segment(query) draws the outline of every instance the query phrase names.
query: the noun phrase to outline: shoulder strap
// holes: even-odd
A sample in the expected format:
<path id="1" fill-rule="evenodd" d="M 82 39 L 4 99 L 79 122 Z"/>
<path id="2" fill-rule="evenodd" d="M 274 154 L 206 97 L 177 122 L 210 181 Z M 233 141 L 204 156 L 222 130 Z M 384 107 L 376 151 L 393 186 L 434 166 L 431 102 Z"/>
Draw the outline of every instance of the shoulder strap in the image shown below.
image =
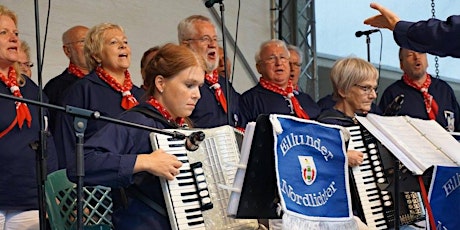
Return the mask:
<path id="1" fill-rule="evenodd" d="M 164 216 L 167 216 L 167 211 L 156 202 L 148 197 L 140 191 L 138 187 L 135 184 L 123 189 L 126 191 L 127 195 L 138 199 L 154 210 Z M 144 107 L 136 106 L 127 111 L 132 111 L 141 113 L 157 121 L 161 122 L 167 126 L 170 126 L 175 127 L 175 125 L 166 120 L 161 114 L 155 113 L 155 112 Z"/>
<path id="2" fill-rule="evenodd" d="M 132 108 L 128 111 L 132 111 L 141 113 L 149 117 L 166 125 L 166 126 L 170 126 L 174 128 L 178 128 L 178 126 L 177 125 L 172 123 L 167 120 L 160 114 L 146 108 L 144 107 L 136 106 Z"/>
<path id="3" fill-rule="evenodd" d="M 339 120 L 348 121 L 349 119 L 345 117 L 337 115 L 338 114 L 333 111 L 329 110 L 326 110 L 320 114 L 317 118 L 316 120 L 320 122 L 324 120 L 329 119 Z"/>
<path id="4" fill-rule="evenodd" d="M 131 197 L 136 198 L 138 199 L 157 212 L 162 215 L 167 217 L 168 216 L 166 210 L 162 207 L 156 202 L 148 197 L 139 190 L 136 185 L 132 185 L 127 188 L 125 188 L 125 192 L 126 191 L 128 196 L 130 195 Z"/>

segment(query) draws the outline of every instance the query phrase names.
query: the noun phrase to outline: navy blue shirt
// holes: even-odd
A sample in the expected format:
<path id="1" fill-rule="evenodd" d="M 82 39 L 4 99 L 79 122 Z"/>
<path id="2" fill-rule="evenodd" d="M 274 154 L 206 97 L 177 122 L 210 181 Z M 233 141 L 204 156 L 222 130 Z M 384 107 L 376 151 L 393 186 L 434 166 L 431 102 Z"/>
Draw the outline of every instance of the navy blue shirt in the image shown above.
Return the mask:
<path id="1" fill-rule="evenodd" d="M 393 35 L 397 44 L 402 47 L 420 52 L 424 52 L 444 57 L 445 56 L 460 57 L 460 43 L 457 41 L 460 36 L 460 15 L 455 15 L 448 17 L 446 21 L 442 21 L 437 19 L 430 19 L 426 21 L 413 22 L 399 21 L 394 28 Z"/>
<path id="2" fill-rule="evenodd" d="M 241 127 L 245 127 L 248 121 L 255 121 L 260 114 L 280 114 L 296 116 L 290 102 L 290 100 L 279 94 L 263 88 L 260 83 L 255 86 L 244 93 L 242 95 L 240 99 L 240 107 Z M 313 121 L 320 113 L 320 108 L 308 94 L 296 91 L 295 96 L 304 110 Z"/>
<path id="3" fill-rule="evenodd" d="M 61 74 L 51 79 L 45 86 L 43 90 L 46 95 L 47 95 L 49 99 L 49 103 L 52 104 L 62 106 L 62 100 L 64 97 L 65 93 L 70 86 L 78 80 L 81 79 L 69 72 L 67 68 Z M 56 111 L 50 109 L 50 128 L 51 132 L 54 132 L 54 125 L 56 117 Z"/>
<path id="4" fill-rule="evenodd" d="M 227 125 L 235 126 L 237 122 L 238 116 L 237 118 L 238 104 L 240 94 L 235 91 L 231 84 L 230 85 L 229 91 L 230 98 L 227 98 L 226 91 L 227 88 L 226 83 L 227 79 L 219 75 L 219 79 L 218 81 L 224 94 L 227 99 L 228 106 L 230 107 L 230 113 L 231 123 L 228 122 L 227 115 L 223 109 L 221 105 L 217 100 L 214 91 L 211 87 L 206 81 L 200 88 L 201 97 L 197 103 L 192 113 L 189 117 L 193 122 L 193 127 L 200 128 L 211 128 L 220 126 L 229 124 Z"/>
<path id="5" fill-rule="evenodd" d="M 90 138 L 86 143 L 84 148 L 85 162 L 85 183 L 92 185 L 103 185 L 115 188 L 125 188 L 133 184 L 135 184 L 139 191 L 150 199 L 154 201 L 166 210 L 163 193 L 161 189 L 160 181 L 158 177 L 145 172 L 140 173 L 133 175 L 133 168 L 138 154 L 149 154 L 153 151 L 149 137 L 150 131 L 113 124 L 108 124 Z M 129 196 L 125 205 L 121 197 L 114 196 L 113 200 L 115 208 L 112 218 L 115 229 L 134 229 L 138 230 L 145 229 L 170 229 L 169 219 L 155 211 L 140 200 L 134 197 Z M 157 120 L 138 112 L 128 111 L 121 114 L 120 119 L 147 126 L 161 129 L 166 128 L 175 128 Z M 161 115 L 154 107 L 144 102 L 137 106 L 146 108 L 157 114 L 161 117 Z"/>
<path id="6" fill-rule="evenodd" d="M 121 106 L 122 94 L 114 89 L 104 81 L 98 77 L 94 71 L 71 86 L 62 102 L 62 104 L 99 112 L 102 116 L 114 117 L 125 111 Z M 72 116 L 59 112 L 56 117 L 55 132 L 56 147 L 59 154 L 59 167 L 64 168 L 69 165 L 75 164 L 75 147 L 76 139 Z M 85 141 L 104 126 L 108 122 L 98 120 L 89 119 L 87 125 L 84 135 Z M 133 86 L 131 92 L 138 101 L 141 101 L 144 91 L 137 86 Z M 68 170 L 68 175 L 72 175 L 74 172 Z"/>
<path id="7" fill-rule="evenodd" d="M 38 201 L 36 163 L 37 152 L 31 148 L 30 144 L 39 141 L 40 127 L 39 107 L 27 103 L 32 118 L 31 127 L 27 127 L 27 121 L 25 121 L 21 130 L 16 123 L 11 131 L 0 139 L 0 160 L 1 164 L 0 171 L 0 210 L 17 210 L 21 211 L 32 210 L 38 210 Z M 16 117 L 16 106 L 14 101 L 2 98 L 0 98 L 0 106 L 1 110 L 0 123 L 0 132 L 3 132 L 13 121 Z M 49 135 L 47 138 L 47 168 L 49 174 L 57 169 L 57 158 L 53 138 Z M 27 77 L 24 76 L 26 83 L 20 90 L 23 98 L 38 101 L 38 96 L 39 90 L 37 85 Z M 0 80 L 0 93 L 4 94 L 11 95 L 11 90 Z M 42 102 L 48 102 L 45 94 Z M 47 115 L 47 110 L 44 108 L 44 114 Z"/>
<path id="8" fill-rule="evenodd" d="M 389 86 L 384 92 L 379 105 L 382 110 L 386 108 L 393 101 L 395 97 L 401 94 L 404 94 L 404 102 L 402 103 L 399 115 L 408 115 L 412 117 L 428 120 L 429 118 L 426 109 L 423 96 L 421 92 L 403 82 L 403 80 L 398 80 Z M 433 97 L 439 107 L 437 116 L 436 117 L 436 121 L 446 129 L 449 121 L 451 122 L 451 126 L 456 131 L 460 130 L 460 108 L 452 89 L 445 81 L 431 77 L 432 81 L 428 91 Z"/>

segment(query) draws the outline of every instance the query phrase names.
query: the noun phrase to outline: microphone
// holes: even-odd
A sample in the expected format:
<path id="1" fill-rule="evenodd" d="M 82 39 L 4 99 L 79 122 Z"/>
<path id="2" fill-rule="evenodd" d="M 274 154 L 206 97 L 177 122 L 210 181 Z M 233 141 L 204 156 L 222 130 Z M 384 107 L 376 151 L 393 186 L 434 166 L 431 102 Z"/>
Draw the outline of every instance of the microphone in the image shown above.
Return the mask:
<path id="1" fill-rule="evenodd" d="M 361 37 L 363 35 L 369 35 L 376 32 L 381 31 L 378 29 L 373 29 L 371 30 L 361 31 L 357 31 L 355 34 L 356 37 Z"/>
<path id="2" fill-rule="evenodd" d="M 189 136 L 186 137 L 186 143 L 185 141 L 186 147 L 186 149 L 190 151 L 195 151 L 198 149 L 199 145 L 205 138 L 205 133 L 201 131 L 191 133 Z"/>
<path id="3" fill-rule="evenodd" d="M 214 7 L 212 6 L 216 3 L 222 3 L 223 0 L 208 0 L 205 2 L 205 6 L 208 8 Z"/>
<path id="4" fill-rule="evenodd" d="M 400 94 L 388 105 L 383 114 L 385 116 L 397 116 L 399 113 L 402 105 L 404 101 L 404 94 Z"/>

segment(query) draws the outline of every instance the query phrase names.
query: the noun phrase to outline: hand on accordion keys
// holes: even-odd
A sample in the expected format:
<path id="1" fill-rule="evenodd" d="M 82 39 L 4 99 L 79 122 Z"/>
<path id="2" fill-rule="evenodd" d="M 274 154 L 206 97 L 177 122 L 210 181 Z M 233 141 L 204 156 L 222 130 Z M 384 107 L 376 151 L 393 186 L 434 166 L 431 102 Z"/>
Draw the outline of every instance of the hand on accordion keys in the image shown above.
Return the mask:
<path id="1" fill-rule="evenodd" d="M 353 150 L 347 150 L 348 165 L 351 167 L 359 166 L 363 161 L 363 153 L 359 151 Z"/>
<path id="2" fill-rule="evenodd" d="M 168 180 L 173 180 L 179 173 L 179 168 L 182 167 L 182 162 L 178 160 L 176 156 L 169 154 L 162 149 L 158 149 L 153 152 L 149 154 L 141 154 L 137 155 L 137 157 L 134 168 L 134 173 L 140 172 L 142 171 L 146 171 L 156 176 L 163 177 Z"/>

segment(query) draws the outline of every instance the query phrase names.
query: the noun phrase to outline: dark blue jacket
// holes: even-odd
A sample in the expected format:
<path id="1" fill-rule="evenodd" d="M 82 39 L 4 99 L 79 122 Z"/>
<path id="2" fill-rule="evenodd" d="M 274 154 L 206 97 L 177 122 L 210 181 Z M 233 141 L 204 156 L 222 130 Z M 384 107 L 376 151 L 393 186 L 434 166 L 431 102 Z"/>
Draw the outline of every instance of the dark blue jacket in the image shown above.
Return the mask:
<path id="1" fill-rule="evenodd" d="M 228 123 L 227 115 L 224 111 L 222 107 L 215 97 L 214 89 L 209 88 L 212 86 L 205 82 L 200 88 L 201 97 L 197 103 L 195 109 L 189 117 L 193 122 L 193 127 L 200 128 L 211 128 L 229 124 Z M 231 120 L 229 125 L 234 126 L 236 122 L 237 117 L 238 105 L 240 94 L 235 91 L 231 84 L 230 85 L 229 91 L 230 98 L 226 100 L 230 108 L 230 116 Z M 219 76 L 219 83 L 221 87 L 224 94 L 226 94 L 226 78 Z M 228 97 L 225 95 L 226 99 Z"/>
<path id="2" fill-rule="evenodd" d="M 99 112 L 102 116 L 114 117 L 125 111 L 121 106 L 121 101 L 122 97 L 121 93 L 114 90 L 104 81 L 100 79 L 94 71 L 78 81 L 69 88 L 64 99 L 63 98 L 62 104 Z M 64 168 L 68 165 L 75 164 L 75 147 L 76 139 L 72 116 L 59 112 L 56 117 L 54 134 L 55 134 L 56 145 L 59 155 L 59 167 Z M 84 135 L 85 141 L 104 126 L 108 122 L 98 120 L 89 119 L 87 125 Z M 141 101 L 144 91 L 137 86 L 133 86 L 131 93 L 135 96 L 138 101 Z M 68 171 L 69 176 L 76 172 Z"/>
<path id="3" fill-rule="evenodd" d="M 64 97 L 65 93 L 70 86 L 78 80 L 81 79 L 76 76 L 72 74 L 65 68 L 64 72 L 48 81 L 43 90 L 49 99 L 49 103 L 52 104 L 62 106 L 62 100 Z M 50 128 L 51 132 L 54 132 L 54 122 L 56 118 L 56 111 L 50 109 Z"/>
<path id="4" fill-rule="evenodd" d="M 85 183 L 92 185 L 100 184 L 114 188 L 126 188 L 135 184 L 139 191 L 166 209 L 159 178 L 145 172 L 134 175 L 132 174 L 136 158 L 138 154 L 148 154 L 153 151 L 149 137 L 150 131 L 113 124 L 108 124 L 95 134 L 86 142 L 84 150 L 85 160 Z M 159 214 L 140 200 L 128 195 L 127 204 L 125 204 L 122 197 L 114 196 L 114 206 L 116 207 L 112 216 L 115 229 L 134 229 L 138 230 L 145 229 L 170 229 L 169 220 L 168 218 Z M 161 129 L 173 127 L 138 112 L 127 111 L 120 116 L 120 119 L 147 126 Z M 145 103 L 141 103 L 138 107 L 146 108 L 159 115 L 159 112 L 149 104 Z"/>
<path id="5" fill-rule="evenodd" d="M 389 86 L 384 92 L 381 98 L 379 105 L 382 111 L 393 101 L 395 97 L 401 94 L 404 94 L 404 100 L 399 115 L 408 115 L 412 117 L 428 120 L 429 118 L 426 110 L 423 96 L 421 92 L 403 82 L 403 80 L 398 80 Z M 442 127 L 447 127 L 448 117 L 452 117 L 454 122 L 453 127 L 455 131 L 460 131 L 460 108 L 452 89 L 445 81 L 431 77 L 432 81 L 428 91 L 437 103 L 439 108 L 436 120 Z"/>
<path id="6" fill-rule="evenodd" d="M 393 32 L 394 38 L 397 44 L 402 47 L 420 52 L 424 52 L 444 57 L 445 56 L 460 57 L 460 44 L 458 40 L 460 37 L 460 15 L 454 15 L 449 17 L 448 17 L 446 21 L 442 21 L 437 19 L 430 19 L 426 21 L 412 22 L 401 21 L 396 24 Z"/>
<path id="7" fill-rule="evenodd" d="M 27 127 L 27 122 L 25 122 L 20 130 L 17 123 L 12 130 L 0 139 L 0 160 L 1 164 L 0 171 L 0 210 L 17 210 L 21 211 L 30 210 L 38 210 L 38 200 L 37 183 L 36 164 L 37 152 L 31 148 L 30 144 L 39 141 L 40 128 L 39 107 L 27 103 L 32 119 L 31 128 Z M 16 117 L 15 102 L 11 100 L 0 98 L 0 106 L 1 110 L 0 123 L 0 132 L 6 129 Z M 57 158 L 53 138 L 49 135 L 47 138 L 47 168 L 49 174 L 57 169 Z M 26 76 L 26 83 L 20 90 L 23 98 L 38 101 L 38 96 L 39 90 L 37 85 Z M 4 94 L 11 95 L 10 91 L 2 81 L 0 81 L 0 93 Z M 45 94 L 43 102 L 48 102 Z M 47 115 L 47 110 L 44 108 L 44 114 Z"/>
<path id="8" fill-rule="evenodd" d="M 246 123 L 251 121 L 255 121 L 260 114 L 280 114 L 291 115 L 296 116 L 290 106 L 289 100 L 283 96 L 279 94 L 266 89 L 262 87 L 260 83 L 255 86 L 244 93 L 242 95 L 240 99 L 240 114 L 242 122 L 241 127 L 245 127 Z M 309 95 L 301 92 L 296 92 L 295 96 L 304 110 L 313 121 L 319 114 L 321 112 L 319 107 Z"/>

